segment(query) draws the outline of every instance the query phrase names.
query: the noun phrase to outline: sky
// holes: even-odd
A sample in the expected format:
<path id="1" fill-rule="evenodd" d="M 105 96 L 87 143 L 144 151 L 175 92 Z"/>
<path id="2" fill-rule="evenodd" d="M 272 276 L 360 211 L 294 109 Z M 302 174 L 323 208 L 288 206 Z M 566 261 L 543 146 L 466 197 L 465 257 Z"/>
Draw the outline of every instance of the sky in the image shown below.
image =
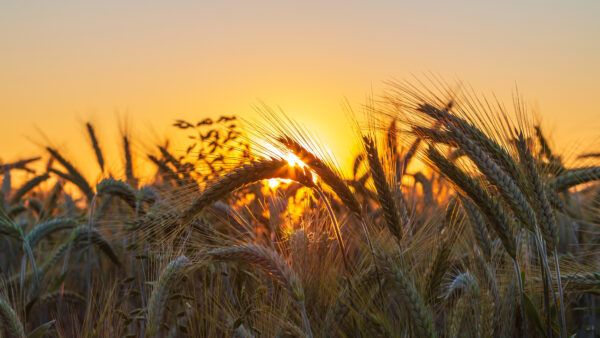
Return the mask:
<path id="1" fill-rule="evenodd" d="M 402 80 L 429 74 L 465 81 L 478 91 L 495 94 L 508 102 L 516 86 L 531 109 L 540 116 L 559 149 L 578 142 L 598 140 L 600 133 L 600 108 L 596 101 L 600 88 L 600 0 L 552 1 L 494 1 L 467 0 L 445 1 L 165 1 L 22 1 L 0 0 L 0 159 L 4 162 L 42 153 L 47 143 L 61 148 L 92 180 L 98 175 L 84 126 L 85 121 L 92 121 L 109 156 L 109 167 L 120 173 L 118 126 L 126 123 L 135 138 L 133 150 L 142 156 L 155 142 L 176 132 L 171 125 L 176 118 L 195 121 L 224 114 L 255 118 L 257 104 L 278 107 L 310 129 L 343 162 L 348 160 L 353 150 L 348 141 L 354 134 L 344 106 L 347 101 L 359 111 L 370 95 L 379 95 L 390 79 Z"/>

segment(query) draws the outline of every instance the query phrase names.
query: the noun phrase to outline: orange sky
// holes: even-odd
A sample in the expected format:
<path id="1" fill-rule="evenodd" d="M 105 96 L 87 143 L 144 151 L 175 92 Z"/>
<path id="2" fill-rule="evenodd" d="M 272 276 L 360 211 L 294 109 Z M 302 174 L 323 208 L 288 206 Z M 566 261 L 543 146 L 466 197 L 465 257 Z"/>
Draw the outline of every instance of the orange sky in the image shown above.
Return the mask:
<path id="1" fill-rule="evenodd" d="M 105 150 L 113 155 L 108 166 L 120 173 L 116 111 L 127 118 L 137 140 L 133 148 L 141 155 L 159 137 L 175 131 L 170 125 L 177 118 L 194 121 L 220 114 L 255 115 L 253 106 L 262 101 L 271 106 L 278 106 L 313 130 L 344 162 L 348 157 L 351 128 L 342 107 L 345 97 L 357 108 L 371 92 L 379 93 L 387 79 L 404 79 L 431 71 L 448 79 L 461 78 L 478 90 L 508 99 L 516 84 L 528 103 L 537 110 L 559 145 L 566 149 L 575 141 L 597 141 L 600 134 L 600 108 L 596 101 L 600 87 L 600 2 L 594 0 L 568 1 L 456 1 L 435 3 L 424 1 L 321 1 L 317 2 L 255 1 L 123 1 L 107 0 L 94 3 L 79 1 L 1 1 L 0 6 L 0 159 L 5 162 L 41 153 L 46 140 L 36 128 L 78 162 L 90 179 L 97 175 L 93 154 L 86 138 L 83 121 L 94 121 Z"/>

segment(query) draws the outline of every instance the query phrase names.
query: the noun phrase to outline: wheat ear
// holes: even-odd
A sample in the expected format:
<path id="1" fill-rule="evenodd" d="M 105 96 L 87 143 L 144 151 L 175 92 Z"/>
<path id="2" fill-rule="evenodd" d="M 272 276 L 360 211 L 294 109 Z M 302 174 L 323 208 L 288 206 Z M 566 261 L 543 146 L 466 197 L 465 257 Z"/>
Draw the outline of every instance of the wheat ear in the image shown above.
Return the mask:
<path id="1" fill-rule="evenodd" d="M 432 117 L 438 121 L 444 124 L 451 130 L 459 130 L 467 135 L 467 137 L 480 146 L 487 150 L 487 151 L 492 158 L 504 171 L 508 173 L 513 180 L 520 182 L 521 180 L 521 174 L 516 164 L 512 158 L 499 144 L 492 140 L 480 130 L 472 124 L 461 118 L 448 112 L 448 110 L 441 110 L 428 104 L 425 104 L 416 109 Z"/>
<path id="2" fill-rule="evenodd" d="M 122 181 L 110 178 L 102 180 L 98 185 L 96 189 L 98 196 L 107 195 L 111 195 L 116 196 L 123 200 L 132 210 L 136 210 L 136 194 L 134 189 L 128 184 Z"/>
<path id="3" fill-rule="evenodd" d="M 440 173 L 450 180 L 451 182 L 477 205 L 490 224 L 496 234 L 500 239 L 506 251 L 513 259 L 516 258 L 516 248 L 515 241 L 509 229 L 510 220 L 499 203 L 485 192 L 485 190 L 472 178 L 465 173 L 455 165 L 442 156 L 438 151 L 431 147 L 427 152 L 428 159 L 436 166 Z"/>
<path id="4" fill-rule="evenodd" d="M 558 192 L 562 192 L 576 185 L 587 183 L 596 180 L 600 180 L 600 165 L 595 167 L 588 167 L 575 169 L 571 169 L 566 171 L 559 176 L 553 178 L 548 181 L 548 185 L 551 190 Z"/>
<path id="5" fill-rule="evenodd" d="M 522 181 L 515 181 L 500 168 L 483 149 L 473 142 L 463 133 L 459 129 L 455 129 L 449 132 L 449 135 L 455 139 L 461 148 L 490 182 L 496 187 L 500 194 L 521 221 L 529 230 L 533 231 L 537 223 L 536 216 L 531 206 L 520 189 L 518 188 L 517 183 Z"/>
<path id="6" fill-rule="evenodd" d="M 74 218 L 62 217 L 46 221 L 38 224 L 31 230 L 27 234 L 25 238 L 33 248 L 37 243 L 47 236 L 55 232 L 66 229 L 71 229 L 77 227 L 77 222 Z"/>
<path id="7" fill-rule="evenodd" d="M 47 151 L 67 170 L 68 174 L 63 173 L 59 171 L 51 169 L 51 171 L 55 173 L 76 185 L 84 194 L 90 201 L 94 194 L 93 190 L 80 172 L 56 150 L 47 146 Z"/>
<path id="8" fill-rule="evenodd" d="M 12 337 L 25 338 L 25 334 L 23 326 L 16 313 L 12 307 L 2 298 L 0 298 L 0 322 L 2 325 L 2 327 L 8 335 L 8 337 Z M 0 329 L 0 334 L 2 331 Z"/>
<path id="9" fill-rule="evenodd" d="M 182 255 L 170 262 L 162 272 L 152 292 L 148 307 L 148 315 L 146 323 L 146 337 L 152 337 L 159 336 L 160 324 L 161 324 L 163 315 L 169 295 L 176 281 L 179 274 L 189 263 L 189 259 L 186 256 Z"/>
<path id="10" fill-rule="evenodd" d="M 400 241 L 403 235 L 403 225 L 400 220 L 398 208 L 389 185 L 387 181 L 383 167 L 380 161 L 377 149 L 372 139 L 368 137 L 363 137 L 363 141 L 365 145 L 366 153 L 370 168 L 372 177 L 376 188 L 378 201 L 383 211 L 387 226 L 391 233 Z"/>
<path id="11" fill-rule="evenodd" d="M 88 122 L 86 125 L 87 130 L 90 137 L 90 140 L 95 153 L 98 164 L 102 172 L 104 172 L 104 159 L 101 148 L 100 149 L 99 143 L 94 130 L 93 126 Z"/>
<path id="12" fill-rule="evenodd" d="M 489 261 L 491 257 L 492 251 L 492 245 L 485 225 L 486 223 L 484 217 L 476 206 L 467 199 L 463 197 L 460 197 L 461 201 L 461 204 L 466 212 L 472 226 L 473 233 L 479 248 L 482 252 L 485 258 Z"/>

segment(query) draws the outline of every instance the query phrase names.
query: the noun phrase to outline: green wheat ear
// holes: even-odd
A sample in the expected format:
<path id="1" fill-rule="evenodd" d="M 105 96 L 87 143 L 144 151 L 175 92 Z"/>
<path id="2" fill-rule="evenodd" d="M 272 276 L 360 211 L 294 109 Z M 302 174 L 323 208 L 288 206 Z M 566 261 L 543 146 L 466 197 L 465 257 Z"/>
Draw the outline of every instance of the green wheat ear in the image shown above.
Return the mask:
<path id="1" fill-rule="evenodd" d="M 2 328 L 8 335 L 8 337 L 13 337 L 24 338 L 25 334 L 23 326 L 16 313 L 6 300 L 0 297 L 0 323 L 3 325 L 0 328 L 0 333 L 2 333 Z"/>
<path id="2" fill-rule="evenodd" d="M 146 337 L 153 337 L 160 336 L 159 332 L 167 301 L 174 285 L 177 282 L 179 275 L 182 271 L 190 262 L 186 256 L 182 255 L 169 263 L 164 269 L 154 287 L 148 306 L 148 314 L 146 324 Z"/>

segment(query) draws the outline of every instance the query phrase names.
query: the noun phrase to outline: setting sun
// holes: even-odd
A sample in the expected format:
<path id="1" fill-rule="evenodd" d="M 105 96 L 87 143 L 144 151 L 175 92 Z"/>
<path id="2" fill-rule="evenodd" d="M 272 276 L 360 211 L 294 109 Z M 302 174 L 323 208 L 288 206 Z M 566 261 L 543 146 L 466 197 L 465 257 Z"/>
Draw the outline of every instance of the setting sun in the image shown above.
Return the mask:
<path id="1" fill-rule="evenodd" d="M 307 165 L 299 159 L 295 154 L 290 153 L 285 155 L 284 156 L 284 157 L 290 166 L 293 167 L 298 166 L 299 168 L 303 168 Z"/>

